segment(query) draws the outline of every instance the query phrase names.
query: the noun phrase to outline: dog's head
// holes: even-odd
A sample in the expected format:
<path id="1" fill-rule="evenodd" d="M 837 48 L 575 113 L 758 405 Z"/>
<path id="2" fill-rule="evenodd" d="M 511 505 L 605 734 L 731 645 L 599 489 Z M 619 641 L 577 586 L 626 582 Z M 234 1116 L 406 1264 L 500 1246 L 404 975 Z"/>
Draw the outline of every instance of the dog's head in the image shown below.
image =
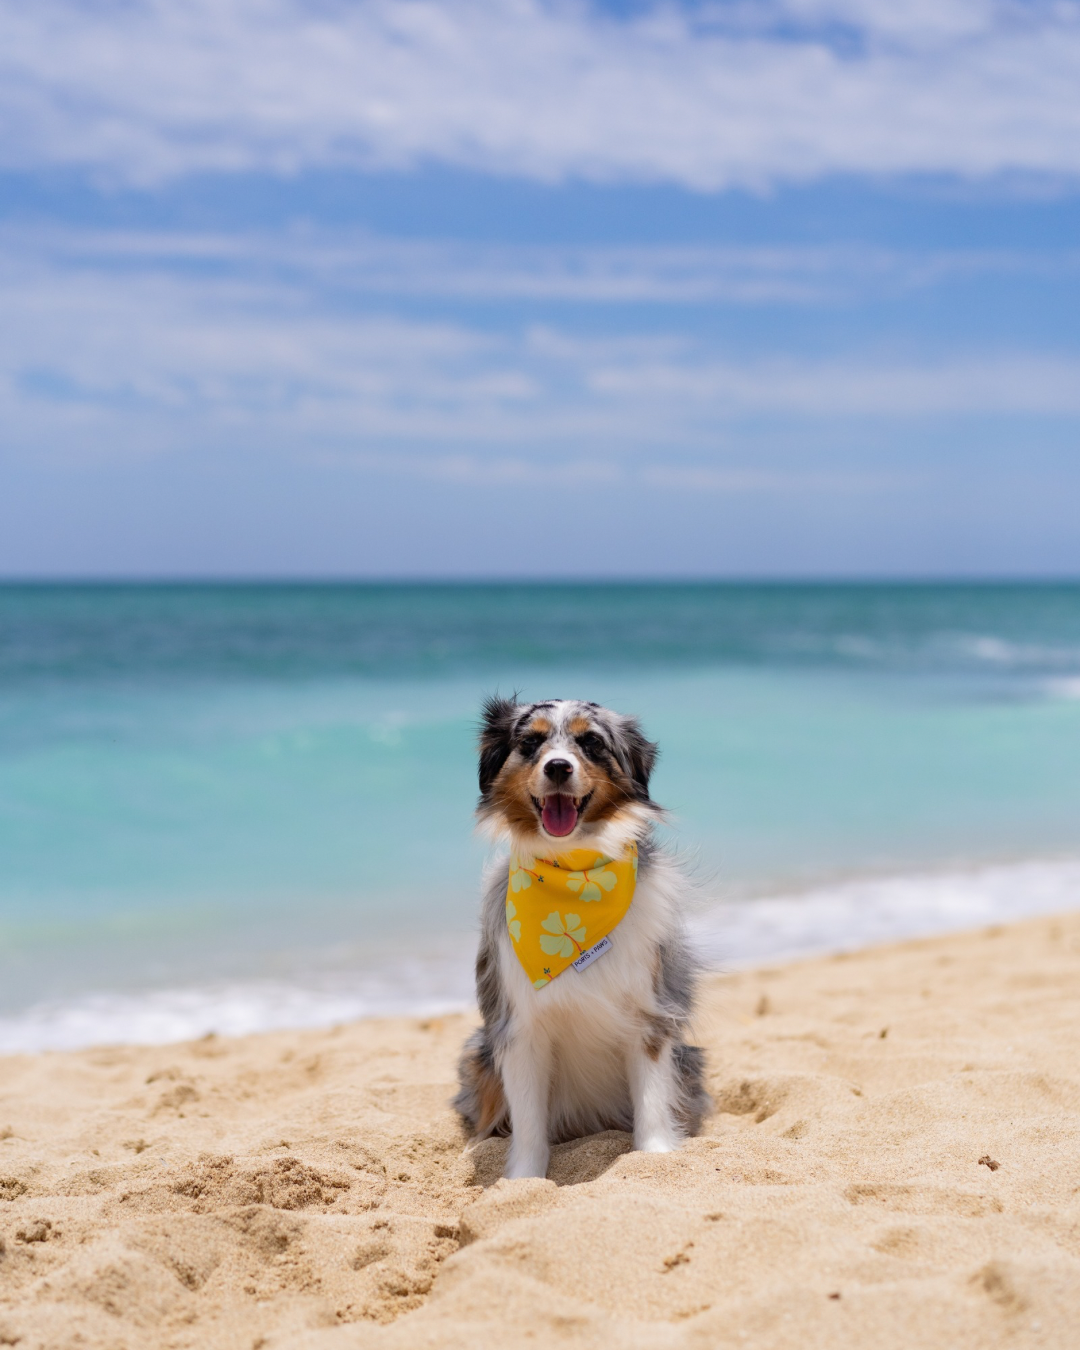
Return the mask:
<path id="1" fill-rule="evenodd" d="M 649 780 L 658 748 L 646 739 L 636 719 L 610 711 L 592 703 L 559 700 L 525 705 L 496 696 L 485 701 L 480 739 L 478 818 L 492 833 L 508 835 L 524 850 L 549 850 L 556 839 L 567 850 L 603 835 L 610 839 L 635 837 L 661 811 L 649 797 Z"/>

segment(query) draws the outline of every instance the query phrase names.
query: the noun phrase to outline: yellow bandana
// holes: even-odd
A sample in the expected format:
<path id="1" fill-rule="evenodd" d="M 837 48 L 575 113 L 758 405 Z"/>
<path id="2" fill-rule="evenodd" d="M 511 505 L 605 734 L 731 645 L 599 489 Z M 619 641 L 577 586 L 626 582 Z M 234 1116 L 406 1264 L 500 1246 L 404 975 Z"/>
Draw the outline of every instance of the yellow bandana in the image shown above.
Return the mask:
<path id="1" fill-rule="evenodd" d="M 626 914 L 634 897 L 638 865 L 636 844 L 631 844 L 625 857 L 618 862 L 594 850 L 578 849 L 547 859 L 510 858 L 506 906 L 507 927 L 521 965 L 537 990 L 544 987 L 573 963 L 602 954 L 593 950 L 610 934 Z"/>

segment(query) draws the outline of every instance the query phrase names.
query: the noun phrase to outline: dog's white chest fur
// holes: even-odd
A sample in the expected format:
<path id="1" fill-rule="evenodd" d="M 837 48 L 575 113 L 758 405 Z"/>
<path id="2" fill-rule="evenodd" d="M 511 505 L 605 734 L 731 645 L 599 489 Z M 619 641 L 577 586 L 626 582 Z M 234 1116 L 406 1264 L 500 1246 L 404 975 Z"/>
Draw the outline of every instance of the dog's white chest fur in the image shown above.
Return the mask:
<path id="1" fill-rule="evenodd" d="M 513 1018 L 525 1040 L 524 1057 L 549 1076 L 548 1131 L 551 1137 L 585 1134 L 616 1122 L 629 1129 L 634 1128 L 627 1062 L 640 1054 L 644 1029 L 638 1012 L 643 1004 L 652 1006 L 656 972 L 655 953 L 668 925 L 666 898 L 656 878 L 648 878 L 637 887 L 630 909 L 610 936 L 612 948 L 581 972 L 570 967 L 544 989 L 535 989 L 519 963 L 507 934 L 500 945 L 500 962 Z M 673 1148 L 679 1141 L 673 1123 L 665 1122 L 638 1146 Z"/>

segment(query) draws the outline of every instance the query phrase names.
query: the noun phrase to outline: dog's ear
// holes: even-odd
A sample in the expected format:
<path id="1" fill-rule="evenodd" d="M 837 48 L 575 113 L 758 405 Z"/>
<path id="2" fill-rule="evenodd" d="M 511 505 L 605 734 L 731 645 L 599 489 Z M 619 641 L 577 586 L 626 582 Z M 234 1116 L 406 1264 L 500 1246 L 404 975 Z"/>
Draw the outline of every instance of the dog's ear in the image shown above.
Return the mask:
<path id="1" fill-rule="evenodd" d="M 486 795 L 502 768 L 512 749 L 512 734 L 519 710 L 516 701 L 492 694 L 483 702 L 479 746 L 479 759 L 478 776 L 481 795 Z"/>
<path id="2" fill-rule="evenodd" d="M 643 800 L 649 800 L 649 781 L 658 753 L 658 746 L 646 738 L 639 723 L 636 718 L 628 717 L 623 719 L 620 730 L 627 766 L 631 777 L 638 788 Z"/>

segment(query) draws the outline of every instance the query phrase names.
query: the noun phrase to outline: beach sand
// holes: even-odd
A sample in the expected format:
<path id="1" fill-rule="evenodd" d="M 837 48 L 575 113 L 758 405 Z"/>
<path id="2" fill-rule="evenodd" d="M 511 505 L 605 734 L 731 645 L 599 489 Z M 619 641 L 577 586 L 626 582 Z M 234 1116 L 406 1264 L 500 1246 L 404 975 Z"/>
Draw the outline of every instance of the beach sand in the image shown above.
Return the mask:
<path id="1" fill-rule="evenodd" d="M 0 1061 L 0 1346 L 117 1350 L 121 1347 L 340 1348 L 575 1346 L 612 1350 L 715 1347 L 1077 1347 L 1080 1343 L 1080 916 L 1071 915 L 710 979 L 699 1024 L 717 1109 L 702 1134 L 673 1156 L 632 1154 L 625 1134 L 597 1135 L 556 1149 L 549 1181 L 498 1182 L 506 1143 L 488 1140 L 470 1153 L 448 1102 L 469 1017 L 376 1020 L 325 1030 L 10 1058 Z"/>

